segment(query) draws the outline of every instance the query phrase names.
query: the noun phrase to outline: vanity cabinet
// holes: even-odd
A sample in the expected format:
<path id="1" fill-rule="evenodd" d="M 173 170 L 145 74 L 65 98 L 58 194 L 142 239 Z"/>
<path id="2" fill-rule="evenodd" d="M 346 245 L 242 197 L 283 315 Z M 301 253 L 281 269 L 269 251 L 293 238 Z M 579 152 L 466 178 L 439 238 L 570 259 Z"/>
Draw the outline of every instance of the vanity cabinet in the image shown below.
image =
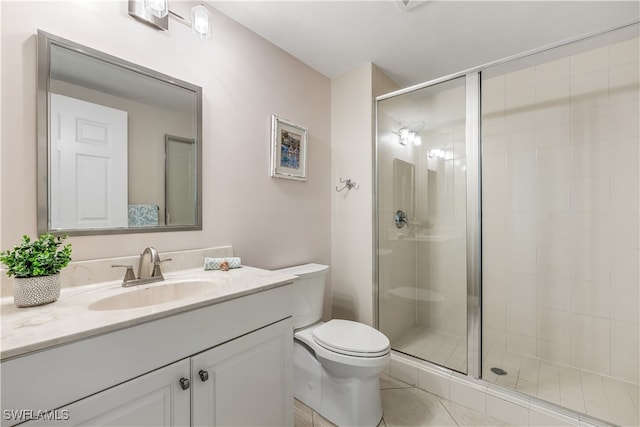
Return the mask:
<path id="1" fill-rule="evenodd" d="M 289 361 L 291 325 L 290 321 L 281 321 L 216 347 L 124 383 L 54 411 L 41 419 L 28 422 L 22 425 L 31 427 L 64 425 L 87 426 L 192 426 L 283 426 L 292 424 L 289 417 L 292 400 L 288 393 Z"/>
<path id="2" fill-rule="evenodd" d="M 191 360 L 192 398 L 192 426 L 282 426 L 291 425 L 293 421 L 290 413 L 293 403 L 293 397 L 288 394 L 292 361 L 289 356 L 292 351 L 292 325 L 289 320 L 262 329 L 255 332 L 194 356 Z"/>
<path id="3" fill-rule="evenodd" d="M 43 415 L 39 419 L 20 424 L 25 427 L 72 426 L 153 426 L 162 427 L 190 425 L 190 389 L 183 390 L 179 380 L 189 373 L 190 369 L 189 359 L 185 359 L 81 400 L 72 404 Z"/>
<path id="4" fill-rule="evenodd" d="M 293 425 L 293 333 L 291 317 L 291 286 L 285 285 L 276 288 L 188 311 L 8 360 L 2 360 L 2 426 L 8 426 L 20 423 L 9 411 L 34 410 L 33 414 L 51 410 L 50 416 L 22 424 L 27 426 L 76 425 L 178 426 Z"/>

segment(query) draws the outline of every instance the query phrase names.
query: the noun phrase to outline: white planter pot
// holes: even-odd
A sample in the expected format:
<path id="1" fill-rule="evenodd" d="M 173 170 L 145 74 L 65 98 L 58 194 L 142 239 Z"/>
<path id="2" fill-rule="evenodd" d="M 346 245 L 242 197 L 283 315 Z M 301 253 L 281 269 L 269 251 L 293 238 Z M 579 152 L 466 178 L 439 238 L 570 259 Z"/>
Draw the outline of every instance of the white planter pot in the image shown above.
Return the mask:
<path id="1" fill-rule="evenodd" d="M 55 275 L 21 278 L 14 278 L 14 302 L 17 307 L 30 307 L 54 302 L 60 296 L 60 274 Z"/>

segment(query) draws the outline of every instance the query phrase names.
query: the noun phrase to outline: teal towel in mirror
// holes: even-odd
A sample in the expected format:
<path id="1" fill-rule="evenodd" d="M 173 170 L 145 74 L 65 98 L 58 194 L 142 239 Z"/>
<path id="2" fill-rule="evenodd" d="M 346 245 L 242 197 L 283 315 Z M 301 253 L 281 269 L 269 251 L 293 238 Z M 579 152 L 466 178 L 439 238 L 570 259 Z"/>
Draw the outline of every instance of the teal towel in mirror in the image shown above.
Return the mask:
<path id="1" fill-rule="evenodd" d="M 128 205 L 128 224 L 132 227 L 137 227 L 158 225 L 159 209 L 158 205 L 138 204 L 134 204 L 132 205 Z"/>

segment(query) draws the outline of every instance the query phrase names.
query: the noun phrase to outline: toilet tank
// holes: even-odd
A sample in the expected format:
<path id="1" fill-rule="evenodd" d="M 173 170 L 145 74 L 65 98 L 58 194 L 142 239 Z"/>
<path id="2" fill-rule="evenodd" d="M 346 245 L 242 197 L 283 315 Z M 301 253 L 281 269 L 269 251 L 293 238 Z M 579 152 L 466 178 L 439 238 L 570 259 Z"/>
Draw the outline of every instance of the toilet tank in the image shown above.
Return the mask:
<path id="1" fill-rule="evenodd" d="M 276 270 L 284 274 L 297 276 L 298 278 L 293 285 L 293 324 L 295 330 L 312 324 L 322 319 L 324 296 L 324 291 L 327 272 L 329 267 L 325 265 L 312 263 Z"/>

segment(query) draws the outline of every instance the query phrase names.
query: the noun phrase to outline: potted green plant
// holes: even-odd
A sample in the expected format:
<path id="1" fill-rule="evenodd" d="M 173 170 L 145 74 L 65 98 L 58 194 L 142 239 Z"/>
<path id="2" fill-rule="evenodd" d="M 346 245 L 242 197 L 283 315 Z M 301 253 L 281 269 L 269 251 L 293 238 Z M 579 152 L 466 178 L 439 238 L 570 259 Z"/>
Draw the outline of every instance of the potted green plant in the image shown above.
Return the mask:
<path id="1" fill-rule="evenodd" d="M 43 234 L 36 240 L 32 240 L 25 234 L 21 243 L 12 249 L 0 252 L 0 261 L 8 268 L 7 275 L 15 277 L 14 282 L 14 303 L 19 307 L 27 307 L 45 304 L 57 300 L 60 293 L 60 278 L 59 273 L 62 268 L 66 267 L 71 260 L 71 244 L 61 245 L 66 236 L 56 236 L 49 234 Z"/>

